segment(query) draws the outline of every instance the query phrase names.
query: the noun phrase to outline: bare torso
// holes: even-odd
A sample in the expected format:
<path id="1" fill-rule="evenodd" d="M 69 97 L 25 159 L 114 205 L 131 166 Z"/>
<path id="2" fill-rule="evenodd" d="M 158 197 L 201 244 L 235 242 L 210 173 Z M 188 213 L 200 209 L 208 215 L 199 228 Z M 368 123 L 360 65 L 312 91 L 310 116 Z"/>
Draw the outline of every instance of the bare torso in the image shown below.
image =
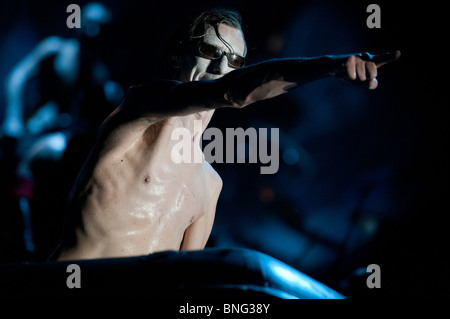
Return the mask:
<path id="1" fill-rule="evenodd" d="M 83 168 L 73 190 L 69 206 L 69 212 L 72 216 L 68 229 L 73 242 L 63 246 L 58 260 L 129 256 L 147 254 L 167 250 L 192 249 L 203 249 L 211 230 L 217 201 L 222 185 L 220 177 L 206 161 L 199 163 L 175 163 L 171 157 L 171 150 L 178 141 L 170 139 L 173 130 L 178 127 L 190 128 L 194 119 L 203 117 L 200 113 L 179 117 L 171 117 L 149 125 L 145 118 L 139 118 L 128 122 L 121 119 L 122 115 L 120 111 L 112 115 L 105 122 L 97 144 Z M 195 147 L 199 147 L 200 134 L 195 135 L 193 142 Z M 204 112 L 209 118 L 213 111 Z"/>

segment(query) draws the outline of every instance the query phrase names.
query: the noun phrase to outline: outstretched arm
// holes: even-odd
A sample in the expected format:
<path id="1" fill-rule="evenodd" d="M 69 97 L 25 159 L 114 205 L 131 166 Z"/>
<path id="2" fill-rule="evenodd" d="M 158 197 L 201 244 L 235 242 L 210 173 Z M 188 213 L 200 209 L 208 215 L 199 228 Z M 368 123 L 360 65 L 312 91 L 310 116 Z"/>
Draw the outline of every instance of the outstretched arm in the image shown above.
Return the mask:
<path id="1" fill-rule="evenodd" d="M 242 108 L 255 102 L 275 97 L 301 85 L 323 78 L 331 76 L 339 77 L 351 81 L 366 83 L 371 90 L 377 87 L 376 79 L 378 68 L 387 63 L 396 60 L 400 55 L 399 51 L 374 56 L 367 53 L 341 56 L 326 56 L 311 58 L 274 59 L 255 64 L 231 72 L 217 80 L 185 82 L 168 81 L 159 88 L 154 86 L 142 86 L 133 88 L 129 91 L 128 104 L 126 100 L 123 106 L 132 105 L 132 109 L 140 115 L 149 116 L 156 120 L 166 117 L 196 113 L 202 111 L 224 107 Z M 155 102 L 155 96 L 159 96 L 160 100 Z M 155 93 L 167 92 L 162 95 Z"/>
<path id="2" fill-rule="evenodd" d="M 354 81 L 367 84 L 370 89 L 374 89 L 378 86 L 376 78 L 378 68 L 387 63 L 397 59 L 400 55 L 400 51 L 376 56 L 365 53 L 356 55 L 338 56 L 326 56 L 315 58 L 306 58 L 271 60 L 232 72 L 223 77 L 219 82 L 224 82 L 225 92 L 225 99 L 230 102 L 233 107 L 244 107 L 255 102 L 277 96 L 286 92 L 294 88 L 313 81 L 330 76 L 340 77 L 350 81 Z"/>

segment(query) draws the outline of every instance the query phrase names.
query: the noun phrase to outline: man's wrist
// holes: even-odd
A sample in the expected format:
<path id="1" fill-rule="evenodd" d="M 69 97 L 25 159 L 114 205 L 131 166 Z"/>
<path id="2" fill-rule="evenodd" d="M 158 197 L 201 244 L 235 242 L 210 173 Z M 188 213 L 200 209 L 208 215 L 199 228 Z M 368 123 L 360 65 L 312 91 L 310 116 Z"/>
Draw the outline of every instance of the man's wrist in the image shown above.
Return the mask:
<path id="1" fill-rule="evenodd" d="M 330 57 L 331 61 L 331 67 L 329 72 L 327 73 L 331 76 L 341 78 L 345 78 L 347 74 L 346 66 L 346 62 L 348 58 L 349 57 Z"/>

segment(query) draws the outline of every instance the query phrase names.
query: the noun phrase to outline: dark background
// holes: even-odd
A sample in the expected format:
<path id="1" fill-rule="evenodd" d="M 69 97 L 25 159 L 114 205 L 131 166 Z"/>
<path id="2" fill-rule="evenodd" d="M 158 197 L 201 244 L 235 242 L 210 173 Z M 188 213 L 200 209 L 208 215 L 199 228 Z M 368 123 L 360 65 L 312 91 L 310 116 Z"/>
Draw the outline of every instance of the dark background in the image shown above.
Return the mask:
<path id="1" fill-rule="evenodd" d="M 190 1 L 106 1 L 114 20 L 103 31 L 93 51 L 108 67 L 112 78 L 124 89 L 133 84 L 158 80 L 163 76 L 161 53 L 165 43 L 181 18 L 193 9 L 215 5 L 241 11 L 243 19 L 251 63 L 272 58 L 363 52 L 380 53 L 396 49 L 402 52 L 401 59 L 379 70 L 379 88 L 374 91 L 333 78 L 310 83 L 288 94 L 238 110 L 218 110 L 210 125 L 224 130 L 228 127 L 280 128 L 280 169 L 275 175 L 260 175 L 260 164 L 212 164 L 222 177 L 224 186 L 217 208 L 216 220 L 208 247 L 246 247 L 267 253 L 348 296 L 419 297 L 430 298 L 448 296 L 448 259 L 446 216 L 449 212 L 449 174 L 447 107 L 448 66 L 447 49 L 448 30 L 444 8 L 432 2 L 424 3 L 376 1 L 381 8 L 381 29 L 368 29 L 366 8 L 372 1 Z M 63 162 L 39 165 L 36 174 L 36 195 L 33 200 L 33 228 L 36 251 L 32 254 L 26 253 L 20 236 L 21 226 L 16 204 L 9 194 L 12 180 L 8 142 L 2 141 L 2 189 L 0 215 L 0 262 L 45 260 L 55 246 L 60 232 L 64 204 L 72 183 L 86 153 L 87 143 L 78 149 L 72 145 Z M 52 35 L 74 38 L 76 30 L 66 27 L 66 8 L 72 1 L 19 1 L 1 3 L 0 28 L 0 118 L 4 118 L 4 77 L 41 39 Z M 365 268 L 373 263 L 381 266 L 381 289 L 367 289 Z M 86 1 L 77 1 L 82 9 Z"/>

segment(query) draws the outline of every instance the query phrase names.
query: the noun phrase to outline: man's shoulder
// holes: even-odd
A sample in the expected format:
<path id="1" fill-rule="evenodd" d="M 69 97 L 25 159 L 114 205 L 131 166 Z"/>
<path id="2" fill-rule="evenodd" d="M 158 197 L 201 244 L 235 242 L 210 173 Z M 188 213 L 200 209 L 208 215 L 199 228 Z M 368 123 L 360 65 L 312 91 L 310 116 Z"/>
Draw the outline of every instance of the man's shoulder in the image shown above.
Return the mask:
<path id="1" fill-rule="evenodd" d="M 218 173 L 212 166 L 210 163 L 205 160 L 203 163 L 204 163 L 203 167 L 209 177 L 210 181 L 210 188 L 218 190 L 220 192 L 223 182 L 221 177 Z"/>

